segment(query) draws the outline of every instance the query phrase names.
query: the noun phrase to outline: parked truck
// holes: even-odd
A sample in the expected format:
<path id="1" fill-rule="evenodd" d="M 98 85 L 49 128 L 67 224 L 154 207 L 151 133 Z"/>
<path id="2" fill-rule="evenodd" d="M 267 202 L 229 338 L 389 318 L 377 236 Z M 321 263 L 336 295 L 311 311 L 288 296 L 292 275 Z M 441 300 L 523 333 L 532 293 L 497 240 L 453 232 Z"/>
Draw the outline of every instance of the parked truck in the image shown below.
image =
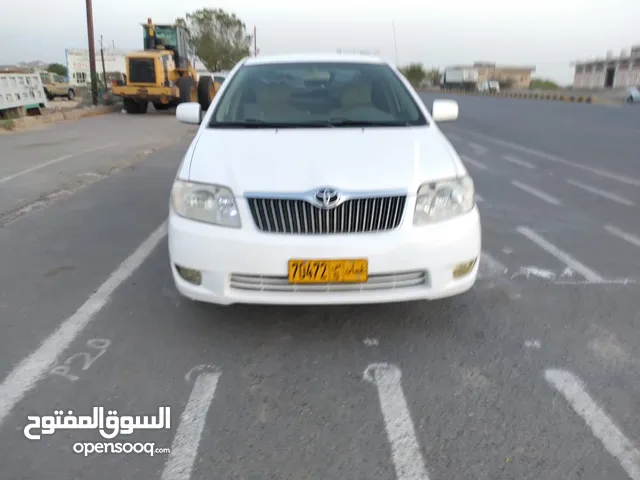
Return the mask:
<path id="1" fill-rule="evenodd" d="M 452 68 L 446 68 L 440 78 L 440 88 L 443 90 L 457 90 L 472 91 L 477 89 L 478 81 L 478 69 L 472 68 L 450 67 Z"/>
<path id="2" fill-rule="evenodd" d="M 0 73 L 0 119 L 5 118 L 10 118 L 14 115 L 22 116 L 26 112 L 37 111 L 48 106 L 47 98 L 39 74 L 32 72 L 14 72 L 12 73 Z"/>

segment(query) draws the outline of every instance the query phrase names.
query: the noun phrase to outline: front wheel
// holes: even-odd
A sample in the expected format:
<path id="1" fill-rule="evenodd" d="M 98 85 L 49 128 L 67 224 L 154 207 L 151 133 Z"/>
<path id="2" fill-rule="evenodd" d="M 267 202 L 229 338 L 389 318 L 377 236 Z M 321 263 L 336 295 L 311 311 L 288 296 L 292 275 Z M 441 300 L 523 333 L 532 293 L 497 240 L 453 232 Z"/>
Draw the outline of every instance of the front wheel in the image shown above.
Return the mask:
<path id="1" fill-rule="evenodd" d="M 178 80 L 179 96 L 179 103 L 198 102 L 197 88 L 195 80 L 192 77 L 186 76 L 182 77 Z"/>
<path id="2" fill-rule="evenodd" d="M 135 100 L 129 98 L 125 98 L 124 103 L 125 111 L 129 114 L 142 114 L 146 113 L 148 106 L 148 102 L 139 102 Z"/>
<path id="3" fill-rule="evenodd" d="M 627 99 L 628 100 L 626 100 L 628 104 L 632 104 L 634 103 L 634 99 L 633 96 L 630 95 Z"/>
<path id="4" fill-rule="evenodd" d="M 73 89 L 69 89 L 67 95 L 68 100 L 72 101 L 75 97 L 75 93 Z"/>

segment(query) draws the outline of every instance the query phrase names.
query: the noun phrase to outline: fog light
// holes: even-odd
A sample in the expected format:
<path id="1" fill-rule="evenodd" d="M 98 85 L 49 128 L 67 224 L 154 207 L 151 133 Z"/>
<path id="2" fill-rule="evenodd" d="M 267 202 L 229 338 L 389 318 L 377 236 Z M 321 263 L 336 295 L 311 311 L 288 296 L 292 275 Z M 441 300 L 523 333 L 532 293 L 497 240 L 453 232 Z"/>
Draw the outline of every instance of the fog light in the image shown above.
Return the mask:
<path id="1" fill-rule="evenodd" d="M 200 285 L 202 281 L 202 275 L 199 270 L 191 269 L 186 268 L 176 265 L 176 269 L 181 277 L 186 281 L 192 284 L 196 285 Z"/>
<path id="2" fill-rule="evenodd" d="M 453 268 L 453 279 L 457 279 L 467 275 L 472 271 L 477 261 L 477 258 L 472 259 L 474 260 L 458 264 Z"/>

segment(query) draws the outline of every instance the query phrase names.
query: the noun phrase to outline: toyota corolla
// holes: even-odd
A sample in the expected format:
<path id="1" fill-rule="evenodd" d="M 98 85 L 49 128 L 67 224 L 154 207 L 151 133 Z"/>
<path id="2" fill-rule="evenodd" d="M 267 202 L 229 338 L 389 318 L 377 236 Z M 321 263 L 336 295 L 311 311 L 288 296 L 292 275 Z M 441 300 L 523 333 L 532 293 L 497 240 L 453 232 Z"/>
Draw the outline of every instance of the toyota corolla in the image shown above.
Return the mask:
<path id="1" fill-rule="evenodd" d="M 247 58 L 231 71 L 208 111 L 202 112 L 198 103 L 179 104 L 176 115 L 179 121 L 201 125 L 181 163 L 171 191 L 168 230 L 170 264 L 177 290 L 189 299 L 226 305 L 236 303 L 279 304 L 342 304 L 427 300 L 453 296 L 469 291 L 476 281 L 481 249 L 481 222 L 475 201 L 474 184 L 455 150 L 435 123 L 457 119 L 458 104 L 450 100 L 435 100 L 429 111 L 413 88 L 395 67 L 382 60 L 366 56 L 306 55 Z"/>

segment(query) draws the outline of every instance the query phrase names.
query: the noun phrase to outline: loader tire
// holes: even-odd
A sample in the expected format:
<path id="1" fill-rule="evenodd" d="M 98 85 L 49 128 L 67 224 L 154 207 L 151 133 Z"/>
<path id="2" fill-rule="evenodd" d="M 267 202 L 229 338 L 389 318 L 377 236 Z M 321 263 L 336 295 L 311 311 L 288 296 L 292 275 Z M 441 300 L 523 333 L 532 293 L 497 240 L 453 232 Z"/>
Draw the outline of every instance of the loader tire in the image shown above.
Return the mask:
<path id="1" fill-rule="evenodd" d="M 143 114 L 147 112 L 148 102 L 140 102 L 129 98 L 125 98 L 124 103 L 125 111 L 129 114 Z"/>
<path id="2" fill-rule="evenodd" d="M 211 76 L 200 76 L 198 83 L 198 100 L 204 113 L 206 112 L 211 104 L 215 95 L 215 84 Z"/>
<path id="3" fill-rule="evenodd" d="M 187 76 L 179 79 L 178 84 L 179 91 L 180 103 L 197 102 L 197 91 L 196 84 L 193 78 Z"/>

